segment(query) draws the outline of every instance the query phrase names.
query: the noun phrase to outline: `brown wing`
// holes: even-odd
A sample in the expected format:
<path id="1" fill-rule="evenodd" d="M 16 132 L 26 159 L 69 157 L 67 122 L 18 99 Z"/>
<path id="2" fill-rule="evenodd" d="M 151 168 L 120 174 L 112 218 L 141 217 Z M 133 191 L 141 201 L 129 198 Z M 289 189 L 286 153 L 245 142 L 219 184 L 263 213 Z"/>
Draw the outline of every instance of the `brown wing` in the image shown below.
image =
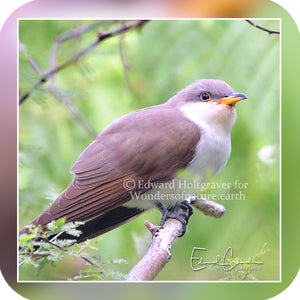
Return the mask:
<path id="1" fill-rule="evenodd" d="M 44 226 L 52 220 L 62 217 L 66 217 L 68 221 L 82 220 L 87 221 L 108 213 L 131 199 L 129 191 L 124 188 L 123 182 L 129 178 L 135 181 L 141 180 L 155 182 L 164 182 L 172 179 L 175 171 L 186 166 L 194 157 L 197 144 L 200 138 L 199 130 L 194 124 L 182 116 L 180 112 L 175 109 L 161 105 L 156 106 L 136 111 L 117 120 L 97 137 L 80 156 L 70 171 L 76 175 L 72 182 L 47 210 L 32 222 Z M 134 188 L 131 192 L 138 191 Z"/>

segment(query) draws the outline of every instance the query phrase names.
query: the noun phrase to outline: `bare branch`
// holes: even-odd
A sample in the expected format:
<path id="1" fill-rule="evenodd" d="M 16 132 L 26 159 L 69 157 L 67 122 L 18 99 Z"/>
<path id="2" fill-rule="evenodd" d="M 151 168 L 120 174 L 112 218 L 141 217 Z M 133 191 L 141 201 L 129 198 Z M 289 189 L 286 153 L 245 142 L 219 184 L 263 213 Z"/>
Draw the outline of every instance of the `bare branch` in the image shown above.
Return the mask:
<path id="1" fill-rule="evenodd" d="M 50 93 L 51 93 L 63 103 L 70 113 L 74 118 L 86 131 L 89 135 L 93 138 L 97 137 L 97 133 L 81 115 L 77 108 L 76 107 L 73 103 L 71 99 L 70 99 L 59 91 L 54 85 L 54 78 L 52 83 L 51 81 L 51 84 L 48 89 Z M 27 51 L 23 44 L 20 41 L 20 51 L 25 54 L 33 68 L 41 75 L 41 71 L 36 62 L 31 58 L 27 52 Z M 27 97 L 29 94 L 28 92 Z"/>
<path id="2" fill-rule="evenodd" d="M 28 53 L 25 47 L 21 42 L 20 40 L 19 42 L 19 51 L 23 53 L 26 57 L 30 63 L 31 65 L 37 73 L 41 75 L 42 73 L 42 72 L 36 63 L 33 59 Z"/>
<path id="3" fill-rule="evenodd" d="M 141 260 L 132 269 L 129 273 L 127 280 L 130 281 L 140 281 L 153 280 L 156 276 L 163 268 L 171 258 L 171 253 L 170 251 L 173 243 L 181 234 L 184 229 L 182 223 L 175 219 L 167 219 L 163 227 L 154 225 L 148 221 L 144 222 L 146 226 L 152 234 L 152 242 L 147 252 Z M 225 208 L 220 204 L 204 199 L 197 199 L 197 196 L 194 195 L 185 200 L 207 215 L 218 218 L 224 214 Z"/>
<path id="4" fill-rule="evenodd" d="M 124 76 L 126 85 L 129 87 L 130 85 L 128 74 L 129 70 L 130 70 L 130 66 L 126 59 L 124 51 L 124 39 L 125 35 L 123 32 L 120 36 L 119 41 L 119 47 L 120 55 L 123 66 Z"/>
<path id="5" fill-rule="evenodd" d="M 99 41 L 100 42 L 110 37 L 117 35 L 119 35 L 127 31 L 132 28 L 141 28 L 144 24 L 148 22 L 148 20 L 140 20 L 131 23 L 127 25 L 121 26 L 120 28 L 110 31 L 104 32 L 106 31 L 99 31 L 98 39 Z"/>
<path id="6" fill-rule="evenodd" d="M 97 22 L 89 23 L 88 24 L 84 24 L 72 30 L 66 32 L 60 35 L 55 38 L 55 41 L 50 52 L 49 60 L 49 64 L 51 69 L 55 69 L 55 68 L 57 64 L 57 57 L 59 49 L 62 43 L 66 41 L 71 39 L 80 37 L 82 35 L 86 32 L 94 28 L 103 24 L 102 20 Z M 104 24 L 108 25 L 112 24 L 116 21 L 110 21 Z M 54 76 L 52 76 L 53 80 Z"/>
<path id="7" fill-rule="evenodd" d="M 59 90 L 55 85 L 55 74 L 49 78 L 49 91 L 58 99 L 63 103 L 70 113 L 74 118 L 86 131 L 91 137 L 96 138 L 97 134 L 89 124 L 83 117 L 80 113 L 77 108 L 74 104 L 72 100 Z M 79 37 L 80 36 L 87 31 L 100 25 L 102 22 L 93 22 L 95 23 L 84 24 L 78 27 L 73 30 L 66 32 L 56 37 L 55 41 L 50 52 L 49 59 L 49 64 L 51 69 L 55 69 L 57 62 L 57 58 L 59 49 L 62 43 L 70 39 Z"/>
<path id="8" fill-rule="evenodd" d="M 69 98 L 53 85 L 49 86 L 49 91 L 58 99 L 63 103 L 69 112 L 74 118 L 85 130 L 92 138 L 96 138 L 98 134 L 90 125 L 84 118 L 80 113 L 79 111 L 70 98 Z"/>
<path id="9" fill-rule="evenodd" d="M 96 27 L 98 27 L 102 25 L 110 25 L 116 22 L 115 20 L 110 20 L 112 21 L 100 21 L 89 23 L 84 24 L 72 30 L 66 32 L 60 35 L 55 38 L 55 43 L 60 44 L 65 41 L 75 38 L 79 37 L 84 33 Z"/>
<path id="10" fill-rule="evenodd" d="M 55 76 L 57 72 L 75 63 L 84 55 L 99 44 L 99 43 L 107 38 L 117 35 L 123 35 L 125 32 L 134 27 L 139 28 L 148 21 L 143 20 L 137 21 L 128 24 L 122 23 L 122 26 L 114 30 L 98 33 L 98 37 L 96 40 L 80 51 L 74 54 L 71 58 L 60 64 L 57 64 L 57 56 L 61 43 L 65 41 L 79 36 L 91 29 L 102 24 L 105 25 L 109 25 L 117 21 L 111 21 L 104 24 L 101 22 L 96 22 L 82 25 L 75 29 L 62 34 L 56 38 L 50 53 L 49 61 L 50 65 L 50 70 L 43 73 L 35 62 L 28 54 L 24 46 L 20 43 L 20 51 L 23 52 L 28 59 L 30 63 L 40 76 L 40 79 L 26 92 L 20 97 L 19 104 L 21 104 L 31 95 L 32 91 L 42 84 L 49 82 L 48 90 L 65 105 L 68 110 L 75 119 L 87 132 L 91 137 L 95 138 L 98 135 L 80 113 L 70 98 L 69 98 L 58 89 L 55 86 Z M 120 49 L 123 65 L 126 59 L 122 55 L 123 52 Z"/>
<path id="11" fill-rule="evenodd" d="M 98 34 L 98 38 L 90 44 L 85 48 L 75 54 L 69 59 L 62 63 L 56 66 L 43 74 L 37 82 L 26 92 L 20 97 L 19 102 L 20 106 L 28 97 L 35 88 L 40 85 L 48 81 L 49 78 L 58 72 L 75 63 L 84 55 L 94 48 L 99 44 L 106 39 L 114 36 L 119 35 L 133 28 L 141 28 L 148 20 L 138 20 L 110 31 L 100 31 Z"/>
<path id="12" fill-rule="evenodd" d="M 223 216 L 226 211 L 225 207 L 222 205 L 210 200 L 208 200 L 204 198 L 200 198 L 200 199 L 195 196 L 191 196 L 191 205 L 198 209 L 199 210 L 204 214 L 215 218 L 219 218 Z"/>
<path id="13" fill-rule="evenodd" d="M 70 252 L 70 250 L 61 246 L 60 246 L 53 242 L 49 240 L 46 240 L 45 242 L 65 252 Z M 80 255 L 79 257 L 85 261 L 89 264 L 93 266 L 96 266 L 91 260 L 84 256 Z"/>
<path id="14" fill-rule="evenodd" d="M 280 34 L 280 31 L 271 30 L 269 29 L 256 24 L 250 20 L 246 19 L 247 20 L 244 20 L 253 26 L 263 31 L 267 32 L 271 35 L 272 34 Z"/>

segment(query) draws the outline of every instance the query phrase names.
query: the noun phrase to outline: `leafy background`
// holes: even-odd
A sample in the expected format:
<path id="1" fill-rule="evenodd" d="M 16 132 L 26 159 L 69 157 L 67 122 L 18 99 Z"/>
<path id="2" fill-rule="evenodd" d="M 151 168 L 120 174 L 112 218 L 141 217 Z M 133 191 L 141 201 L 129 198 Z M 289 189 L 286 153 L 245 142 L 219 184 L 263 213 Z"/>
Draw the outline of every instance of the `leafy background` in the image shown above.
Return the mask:
<path id="1" fill-rule="evenodd" d="M 245 200 L 222 201 L 227 210 L 223 218 L 217 220 L 207 217 L 196 210 L 190 221 L 187 234 L 176 241 L 172 249 L 172 259 L 158 276 L 156 280 L 240 280 L 246 271 L 241 269 L 229 274 L 216 267 L 196 272 L 191 270 L 190 258 L 193 247 L 208 248 L 204 259 L 214 261 L 217 254 L 222 255 L 229 246 L 233 247 L 235 257 L 245 260 L 258 254 L 266 243 L 268 251 L 259 259 L 265 263 L 260 269 L 251 271 L 246 280 L 279 280 L 280 250 L 280 191 L 279 187 L 280 111 L 280 36 L 268 34 L 251 26 L 243 20 L 188 20 L 182 21 L 151 21 L 140 31 L 126 32 L 123 51 L 131 67 L 129 74 L 129 84 L 126 83 L 119 47 L 119 36 L 105 41 L 73 65 L 59 72 L 56 77 L 57 87 L 70 97 L 80 112 L 96 131 L 100 132 L 117 118 L 136 109 L 165 102 L 179 90 L 198 78 L 217 78 L 225 80 L 237 91 L 247 94 L 249 99 L 237 105 L 238 118 L 232 132 L 232 152 L 226 168 L 212 181 L 219 182 L 233 182 L 237 179 L 248 184 L 248 188 L 244 190 Z M 45 86 L 39 86 L 21 106 L 19 112 L 19 214 L 20 228 L 30 222 L 48 206 L 51 200 L 67 186 L 73 177 L 68 171 L 84 148 L 93 140 L 69 113 L 61 102 L 50 94 Z M 143 224 L 146 219 L 159 224 L 160 212 L 150 211 L 131 222 L 104 235 L 99 243 L 99 253 L 104 260 L 119 258 L 127 260 L 129 264 L 113 266 L 116 270 L 126 273 L 135 265 L 150 243 L 150 235 Z M 55 38 L 60 34 L 92 21 L 60 20 L 46 21 L 20 20 L 19 25 L 19 38 L 29 54 L 43 71 L 49 69 L 49 55 Z M 77 273 L 83 264 L 79 261 L 65 259 L 54 268 L 48 267 L 38 274 L 33 268 L 20 268 L 20 280 L 63 280 Z M 58 61 L 62 62 L 96 39 L 97 32 L 96 28 L 80 36 L 64 43 L 59 53 Z M 26 92 L 39 77 L 24 54 L 20 52 L 19 65 L 19 94 Z M 279 29 L 279 20 L 259 20 L 258 24 L 275 30 Z M 105 30 L 112 27 L 103 25 Z M 228 191 L 218 190 L 220 194 Z"/>

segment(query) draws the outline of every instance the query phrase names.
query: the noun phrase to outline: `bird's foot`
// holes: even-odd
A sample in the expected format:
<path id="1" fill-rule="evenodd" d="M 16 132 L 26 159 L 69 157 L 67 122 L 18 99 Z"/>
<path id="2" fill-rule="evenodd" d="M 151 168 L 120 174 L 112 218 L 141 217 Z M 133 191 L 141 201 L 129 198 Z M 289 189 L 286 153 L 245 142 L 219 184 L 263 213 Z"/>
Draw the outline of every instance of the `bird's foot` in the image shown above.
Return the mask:
<path id="1" fill-rule="evenodd" d="M 189 218 L 193 213 L 193 209 L 190 204 L 187 200 L 185 200 L 181 202 L 179 201 L 177 202 L 173 205 L 166 208 L 166 207 L 162 205 L 159 201 L 156 201 L 156 205 L 159 210 L 161 211 L 162 215 L 160 226 L 163 226 L 167 219 L 172 218 L 176 219 L 182 223 L 183 229 L 181 234 L 179 237 L 183 236 L 185 234 L 186 230 L 186 226 L 188 223 Z"/>

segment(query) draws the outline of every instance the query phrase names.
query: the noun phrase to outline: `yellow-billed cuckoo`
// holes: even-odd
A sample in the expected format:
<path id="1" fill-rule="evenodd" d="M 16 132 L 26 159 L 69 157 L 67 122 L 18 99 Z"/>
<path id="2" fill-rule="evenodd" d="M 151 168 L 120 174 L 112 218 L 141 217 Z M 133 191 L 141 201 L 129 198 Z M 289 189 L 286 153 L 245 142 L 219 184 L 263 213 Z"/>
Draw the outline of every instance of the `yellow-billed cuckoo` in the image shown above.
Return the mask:
<path id="1" fill-rule="evenodd" d="M 88 238 L 92 238 L 115 228 L 129 221 L 151 207 L 157 207 L 164 212 L 164 217 L 174 217 L 171 213 L 167 214 L 160 202 L 156 201 L 141 201 L 131 198 L 132 192 L 148 193 L 152 186 L 142 187 L 136 186 L 129 191 L 123 183 L 129 179 L 135 182 L 141 181 L 154 183 L 167 182 L 173 179 L 176 171 L 182 168 L 191 167 L 204 176 L 208 171 L 215 175 L 224 167 L 229 157 L 231 149 L 231 130 L 236 118 L 235 103 L 246 98 L 244 94 L 236 93 L 225 81 L 210 79 L 203 79 L 195 82 L 180 91 L 166 103 L 138 110 L 133 112 L 118 119 L 107 128 L 84 150 L 70 171 L 75 177 L 67 188 L 58 197 L 48 209 L 32 222 L 35 225 L 41 225 L 44 229 L 50 221 L 65 217 L 67 222 L 74 221 L 86 221 L 79 229 L 83 232 L 76 240 L 81 242 Z M 24 233 L 27 229 L 23 229 L 20 233 Z M 179 215 L 178 219 L 183 220 Z"/>

